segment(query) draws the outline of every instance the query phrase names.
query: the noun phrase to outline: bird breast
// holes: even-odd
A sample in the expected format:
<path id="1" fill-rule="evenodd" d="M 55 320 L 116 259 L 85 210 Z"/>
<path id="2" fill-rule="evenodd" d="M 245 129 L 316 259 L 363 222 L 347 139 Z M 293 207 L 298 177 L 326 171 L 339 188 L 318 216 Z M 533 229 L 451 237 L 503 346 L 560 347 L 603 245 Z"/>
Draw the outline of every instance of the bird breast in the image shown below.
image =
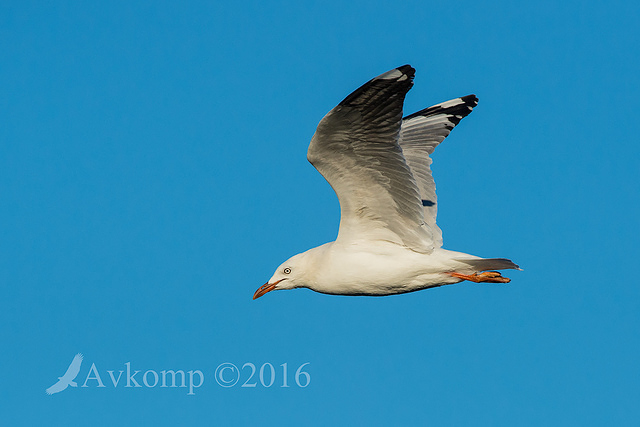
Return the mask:
<path id="1" fill-rule="evenodd" d="M 409 292 L 435 286 L 453 283 L 459 281 L 443 273 L 452 270 L 454 263 L 448 257 L 443 255 L 444 250 L 437 250 L 430 254 L 423 254 L 395 244 L 381 242 L 378 246 L 368 242 L 367 246 L 355 244 L 345 246 L 335 243 L 324 250 L 316 265 L 314 279 L 309 287 L 315 291 L 330 294 L 363 295 L 385 295 Z"/>

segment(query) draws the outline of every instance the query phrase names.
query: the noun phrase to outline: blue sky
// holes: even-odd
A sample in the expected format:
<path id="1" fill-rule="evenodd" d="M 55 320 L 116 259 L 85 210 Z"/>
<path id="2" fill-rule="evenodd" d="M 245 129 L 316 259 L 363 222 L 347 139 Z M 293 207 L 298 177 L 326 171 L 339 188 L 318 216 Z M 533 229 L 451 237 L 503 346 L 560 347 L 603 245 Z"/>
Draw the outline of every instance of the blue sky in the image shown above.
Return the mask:
<path id="1" fill-rule="evenodd" d="M 639 97 L 637 45 L 640 6 L 635 2 L 396 2 L 189 2 L 3 2 L 0 6 L 0 268 L 1 418 L 6 425 L 302 425 L 631 425 L 640 415 L 638 236 L 640 177 L 636 101 Z M 330 187 L 305 159 L 308 143 L 321 117 L 356 87 L 378 74 L 408 62 L 418 70 L 405 104 L 406 114 L 455 97 L 475 93 L 481 102 L 433 155 L 440 206 L 438 218 L 446 248 L 488 257 L 509 257 L 522 266 L 509 285 L 463 284 L 385 298 L 327 296 L 304 290 L 271 293 L 253 302 L 252 295 L 289 256 L 336 238 L 340 207 Z M 198 389 L 144 386 L 141 375 L 169 370 L 201 371 L 205 381 Z M 50 396 L 44 393 L 65 371 L 76 352 L 85 354 L 76 387 Z M 240 369 L 238 385 L 225 388 L 216 383 L 216 368 L 230 362 Z M 294 372 L 303 364 L 312 381 L 306 388 L 296 385 Z M 136 374 L 140 387 L 125 387 L 127 364 Z M 126 371 L 115 388 L 107 372 Z M 90 370 L 92 364 L 106 387 L 100 387 Z M 288 387 L 282 387 L 286 362 Z"/>

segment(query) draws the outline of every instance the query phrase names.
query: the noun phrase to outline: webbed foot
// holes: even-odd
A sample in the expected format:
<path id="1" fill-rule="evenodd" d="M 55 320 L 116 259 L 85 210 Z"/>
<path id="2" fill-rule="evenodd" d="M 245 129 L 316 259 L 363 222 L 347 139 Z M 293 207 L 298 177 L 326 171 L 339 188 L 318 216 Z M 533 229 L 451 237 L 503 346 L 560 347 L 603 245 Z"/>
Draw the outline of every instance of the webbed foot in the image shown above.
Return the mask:
<path id="1" fill-rule="evenodd" d="M 497 283 L 508 283 L 512 280 L 503 276 L 502 278 L 501 273 L 495 271 L 486 271 L 488 272 L 475 273 L 471 275 L 467 275 L 453 272 L 447 273 L 454 277 L 478 283 L 482 282 Z"/>

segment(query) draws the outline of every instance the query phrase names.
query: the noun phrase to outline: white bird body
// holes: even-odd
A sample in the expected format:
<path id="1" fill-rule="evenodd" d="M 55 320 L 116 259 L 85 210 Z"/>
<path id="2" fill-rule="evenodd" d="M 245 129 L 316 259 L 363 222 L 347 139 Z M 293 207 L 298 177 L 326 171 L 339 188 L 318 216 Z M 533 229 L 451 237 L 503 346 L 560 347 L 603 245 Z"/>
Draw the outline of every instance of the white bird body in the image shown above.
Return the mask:
<path id="1" fill-rule="evenodd" d="M 455 259 L 482 259 L 465 254 L 438 248 L 429 254 L 422 254 L 388 242 L 379 241 L 372 244 L 368 241 L 355 242 L 346 245 L 336 242 L 331 242 L 299 254 L 295 261 L 296 269 L 305 272 L 301 281 L 310 289 L 320 293 L 340 295 L 365 295 L 380 296 L 411 292 L 433 287 L 460 282 L 462 280 L 443 273 L 447 271 L 455 271 L 464 274 L 471 274 L 475 271 L 473 267 Z M 285 266 L 293 263 L 285 263 L 279 271 L 284 270 Z"/>
<path id="2" fill-rule="evenodd" d="M 272 290 L 305 287 L 324 294 L 380 296 L 410 292 L 464 281 L 504 283 L 511 281 L 494 271 L 481 273 L 486 270 L 519 269 L 517 265 L 505 258 L 486 259 L 463 253 L 442 249 L 442 232 L 436 224 L 437 203 L 429 156 L 451 131 L 477 104 L 477 98 L 473 95 L 447 101 L 402 118 L 403 98 L 413 84 L 414 69 L 405 65 L 374 78 L 348 96 L 321 120 L 309 146 L 307 158 L 332 186 L 340 201 L 341 217 L 337 240 L 294 256 L 280 265 L 270 280 L 255 292 L 254 300 Z"/>

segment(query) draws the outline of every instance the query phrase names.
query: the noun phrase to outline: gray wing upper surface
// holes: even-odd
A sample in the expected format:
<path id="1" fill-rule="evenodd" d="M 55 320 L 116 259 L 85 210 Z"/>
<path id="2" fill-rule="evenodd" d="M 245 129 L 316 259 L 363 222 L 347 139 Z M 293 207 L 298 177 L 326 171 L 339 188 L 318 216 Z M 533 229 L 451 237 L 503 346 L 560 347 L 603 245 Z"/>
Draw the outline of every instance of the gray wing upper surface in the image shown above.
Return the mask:
<path id="1" fill-rule="evenodd" d="M 475 95 L 470 95 L 458 98 L 435 105 L 405 117 L 402 122 L 399 138 L 399 144 L 402 149 L 406 162 L 410 169 L 419 189 L 423 211 L 424 220 L 432 232 L 434 247 L 442 247 L 442 232 L 436 223 L 437 207 L 437 200 L 435 184 L 430 167 L 432 160 L 430 156 L 438 145 L 446 138 L 454 127 L 459 123 L 461 119 L 468 115 L 479 101 Z"/>

